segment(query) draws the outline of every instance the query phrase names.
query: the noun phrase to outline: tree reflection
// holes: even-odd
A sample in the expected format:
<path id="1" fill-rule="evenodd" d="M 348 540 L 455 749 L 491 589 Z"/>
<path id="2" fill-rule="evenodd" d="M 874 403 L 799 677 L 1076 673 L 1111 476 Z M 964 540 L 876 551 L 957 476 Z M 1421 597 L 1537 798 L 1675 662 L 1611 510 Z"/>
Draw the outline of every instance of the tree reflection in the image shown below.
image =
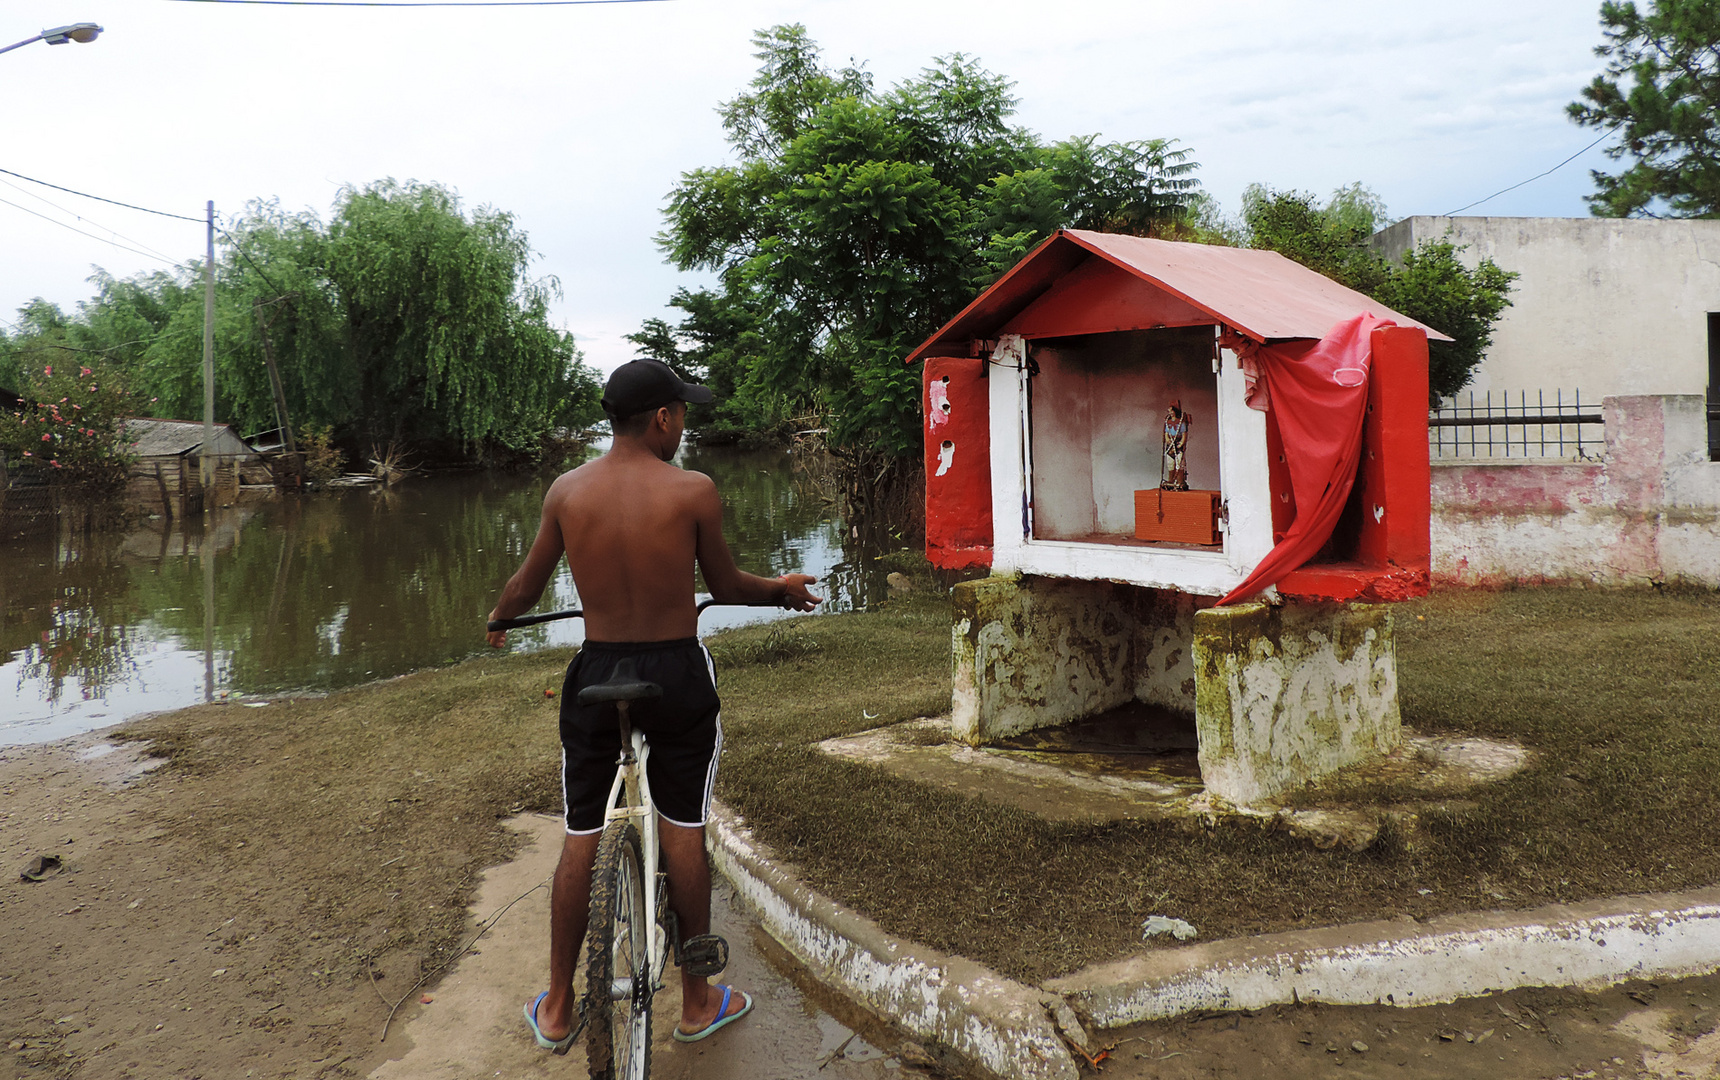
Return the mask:
<path id="1" fill-rule="evenodd" d="M 254 694 L 304 688 L 332 689 L 469 657 L 484 650 L 481 621 L 534 539 L 544 491 L 553 477 L 472 474 L 415 479 L 395 488 L 264 499 L 188 521 L 155 520 L 127 533 L 53 535 L 0 544 L 0 647 L 19 672 L 16 694 L 53 703 L 70 692 L 94 699 L 138 674 L 137 657 L 143 649 L 201 651 L 204 638 L 203 551 L 214 552 L 214 649 L 220 688 Z M 797 571 L 819 574 L 830 611 L 862 606 L 885 593 L 878 537 L 838 525 L 827 506 L 801 488 L 787 453 L 688 448 L 682 463 L 712 476 L 724 496 L 726 535 L 742 567 L 766 575 Z M 571 582 L 562 575 L 544 607 L 572 602 Z M 546 640 L 539 628 L 519 634 L 518 646 Z"/>
<path id="2" fill-rule="evenodd" d="M 119 534 L 69 530 L 26 537 L 6 544 L 6 571 L 0 578 L 0 650 L 19 662 L 19 682 L 39 682 L 42 696 L 51 703 L 60 701 L 70 681 L 85 699 L 96 697 L 131 672 L 131 652 L 139 619 L 146 614 L 131 591 L 132 572 L 122 559 L 123 538 Z"/>

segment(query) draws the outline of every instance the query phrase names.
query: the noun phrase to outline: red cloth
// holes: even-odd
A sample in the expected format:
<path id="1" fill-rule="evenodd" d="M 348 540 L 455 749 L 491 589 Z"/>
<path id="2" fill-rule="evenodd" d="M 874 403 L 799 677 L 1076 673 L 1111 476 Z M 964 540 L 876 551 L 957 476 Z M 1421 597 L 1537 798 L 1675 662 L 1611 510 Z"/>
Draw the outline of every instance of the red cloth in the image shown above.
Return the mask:
<path id="1" fill-rule="evenodd" d="M 1312 558 L 1330 538 L 1353 487 L 1359 466 L 1368 389 L 1372 331 L 1397 324 L 1366 314 L 1338 323 L 1319 342 L 1298 341 L 1262 347 L 1233 337 L 1225 342 L 1255 367 L 1268 392 L 1262 402 L 1251 394 L 1249 404 L 1261 409 L 1269 401 L 1281 435 L 1297 514 L 1282 540 L 1269 552 L 1243 582 L 1220 600 L 1219 605 L 1231 604 L 1266 589 Z"/>

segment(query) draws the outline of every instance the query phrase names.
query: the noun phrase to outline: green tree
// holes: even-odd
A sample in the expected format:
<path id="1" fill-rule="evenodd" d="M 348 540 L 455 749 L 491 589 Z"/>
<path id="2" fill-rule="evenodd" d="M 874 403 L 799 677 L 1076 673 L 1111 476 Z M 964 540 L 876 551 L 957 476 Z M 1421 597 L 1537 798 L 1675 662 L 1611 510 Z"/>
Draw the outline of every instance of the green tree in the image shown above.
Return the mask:
<path id="1" fill-rule="evenodd" d="M 814 388 L 796 381 L 791 366 L 775 361 L 771 351 L 781 343 L 772 340 L 763 321 L 757 296 L 742 286 L 718 291 L 677 289 L 669 305 L 685 314 L 677 326 L 656 318 L 646 320 L 639 332 L 626 336 L 639 347 L 639 355 L 667 363 L 684 378 L 699 379 L 716 392 L 712 404 L 690 406 L 688 423 L 706 445 L 783 442 L 805 417 Z"/>
<path id="2" fill-rule="evenodd" d="M 296 428 L 331 427 L 338 442 L 363 452 L 389 443 L 450 458 L 481 459 L 533 455 L 554 427 L 586 428 L 599 420 L 599 383 L 566 332 L 548 325 L 547 308 L 558 287 L 554 278 L 530 278 L 531 246 L 510 215 L 484 207 L 467 214 L 453 193 L 434 184 L 384 182 L 342 190 L 327 225 L 314 213 L 284 214 L 273 202 L 257 202 L 224 234 L 215 270 L 217 415 L 247 431 L 274 428 L 279 421 L 263 355 L 266 340 L 279 366 L 291 418 Z M 97 271 L 97 295 L 59 330 L 67 344 L 115 364 L 142 396 L 154 400 L 156 415 L 193 419 L 202 416 L 202 267 L 190 264 L 178 271 L 117 279 Z M 26 322 L 7 350 L 45 331 Z"/>
<path id="3" fill-rule="evenodd" d="M 1423 241 L 1394 267 L 1369 246 L 1370 236 L 1388 220 L 1383 199 L 1358 182 L 1336 190 L 1323 206 L 1313 193 L 1275 190 L 1259 184 L 1249 185 L 1243 196 L 1243 222 L 1248 246 L 1275 250 L 1453 338 L 1453 342 L 1429 342 L 1430 395 L 1434 399 L 1454 394 L 1468 382 L 1491 342 L 1492 328 L 1506 307 L 1516 273 L 1502 270 L 1490 259 L 1483 259 L 1471 270 L 1459 258 L 1463 249 L 1446 240 Z"/>
<path id="4" fill-rule="evenodd" d="M 719 272 L 722 301 L 703 301 L 678 328 L 648 325 L 639 343 L 673 362 L 701 364 L 713 382 L 729 381 L 758 412 L 730 414 L 727 423 L 755 430 L 779 421 L 784 410 L 818 409 L 827 419 L 832 447 L 851 457 L 856 474 L 903 475 L 918 446 L 918 375 L 901 358 L 1028 249 L 1062 225 L 1146 232 L 1172 228 L 1187 216 L 1195 184 L 1187 152 L 1161 140 L 1108 144 L 1089 137 L 1048 145 L 1011 121 L 1016 105 L 1009 82 L 960 54 L 938 59 L 918 76 L 880 93 L 859 68 L 826 69 L 802 26 L 780 26 L 755 34 L 761 68 L 748 89 L 720 108 L 735 164 L 689 171 L 671 193 L 660 243 L 674 266 Z"/>
<path id="5" fill-rule="evenodd" d="M 1367 246 L 1369 238 L 1386 221 L 1385 208 L 1378 196 L 1358 183 L 1337 190 L 1323 206 L 1311 192 L 1276 190 L 1260 184 L 1249 184 L 1242 195 L 1242 214 L 1247 246 L 1273 250 L 1363 293 L 1373 294 L 1389 275 L 1385 262 Z"/>
<path id="6" fill-rule="evenodd" d="M 1452 337 L 1452 342 L 1429 341 L 1430 395 L 1434 400 L 1455 394 L 1466 384 L 1485 357 L 1497 319 L 1510 304 L 1509 294 L 1518 273 L 1501 269 L 1490 259 L 1483 259 L 1471 270 L 1459 258 L 1463 248 L 1444 239 L 1424 241 L 1404 255 L 1400 266 L 1393 267 L 1372 295 L 1392 308 Z"/>
<path id="7" fill-rule="evenodd" d="M 1661 216 L 1710 218 L 1720 216 L 1720 0 L 1648 0 L 1646 12 L 1632 2 L 1607 1 L 1599 9 L 1605 41 L 1595 50 L 1607 66 L 1566 110 L 1577 124 L 1617 132 L 1622 138 L 1605 152 L 1614 162 L 1629 156 L 1631 164 L 1615 175 L 1592 170 L 1597 192 L 1585 198 L 1593 214 L 1606 217 Z"/>
<path id="8" fill-rule="evenodd" d="M 323 270 L 332 285 L 353 368 L 340 387 L 354 404 L 353 421 L 370 439 L 455 440 L 472 445 L 492 440 L 511 450 L 525 450 L 552 427 L 565 405 L 557 397 L 577 356 L 570 335 L 547 325 L 547 306 L 560 287 L 554 279 L 530 280 L 527 275 L 532 250 L 510 214 L 482 207 L 466 217 L 452 192 L 432 185 L 386 181 L 343 193 L 327 232 Z"/>

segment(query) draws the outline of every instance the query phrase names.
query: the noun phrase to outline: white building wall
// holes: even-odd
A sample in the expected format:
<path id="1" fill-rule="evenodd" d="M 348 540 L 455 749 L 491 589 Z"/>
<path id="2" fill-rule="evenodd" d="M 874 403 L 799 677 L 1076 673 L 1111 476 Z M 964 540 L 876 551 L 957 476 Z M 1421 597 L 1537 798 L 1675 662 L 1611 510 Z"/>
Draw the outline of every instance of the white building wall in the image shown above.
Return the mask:
<path id="1" fill-rule="evenodd" d="M 1467 390 L 1526 392 L 1580 389 L 1584 402 L 1609 396 L 1702 394 L 1708 382 L 1708 312 L 1720 312 L 1720 220 L 1676 220 L 1417 216 L 1401 221 L 1373 237 L 1375 248 L 1392 261 L 1421 242 L 1446 237 L 1464 249 L 1458 257 L 1471 268 L 1484 258 L 1520 275 L 1511 294 L 1512 303 L 1496 325 L 1493 344 Z"/>

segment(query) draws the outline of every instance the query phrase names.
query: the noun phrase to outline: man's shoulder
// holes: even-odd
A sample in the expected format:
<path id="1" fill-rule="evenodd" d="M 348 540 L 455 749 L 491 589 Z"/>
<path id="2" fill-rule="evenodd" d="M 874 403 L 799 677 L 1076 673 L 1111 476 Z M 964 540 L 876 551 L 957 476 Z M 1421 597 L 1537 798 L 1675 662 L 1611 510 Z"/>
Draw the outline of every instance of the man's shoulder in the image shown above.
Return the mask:
<path id="1" fill-rule="evenodd" d="M 713 491 L 717 488 L 714 480 L 706 474 L 691 469 L 677 469 L 683 478 L 682 482 L 692 489 L 703 491 Z"/>
<path id="2" fill-rule="evenodd" d="M 592 488 L 594 493 L 607 490 L 615 485 L 646 485 L 659 491 L 668 490 L 690 499 L 705 497 L 716 492 L 714 480 L 702 473 L 684 469 L 666 462 L 615 462 L 602 458 L 597 458 L 560 475 L 550 486 L 548 497 L 554 499 L 577 498 L 583 489 Z"/>

